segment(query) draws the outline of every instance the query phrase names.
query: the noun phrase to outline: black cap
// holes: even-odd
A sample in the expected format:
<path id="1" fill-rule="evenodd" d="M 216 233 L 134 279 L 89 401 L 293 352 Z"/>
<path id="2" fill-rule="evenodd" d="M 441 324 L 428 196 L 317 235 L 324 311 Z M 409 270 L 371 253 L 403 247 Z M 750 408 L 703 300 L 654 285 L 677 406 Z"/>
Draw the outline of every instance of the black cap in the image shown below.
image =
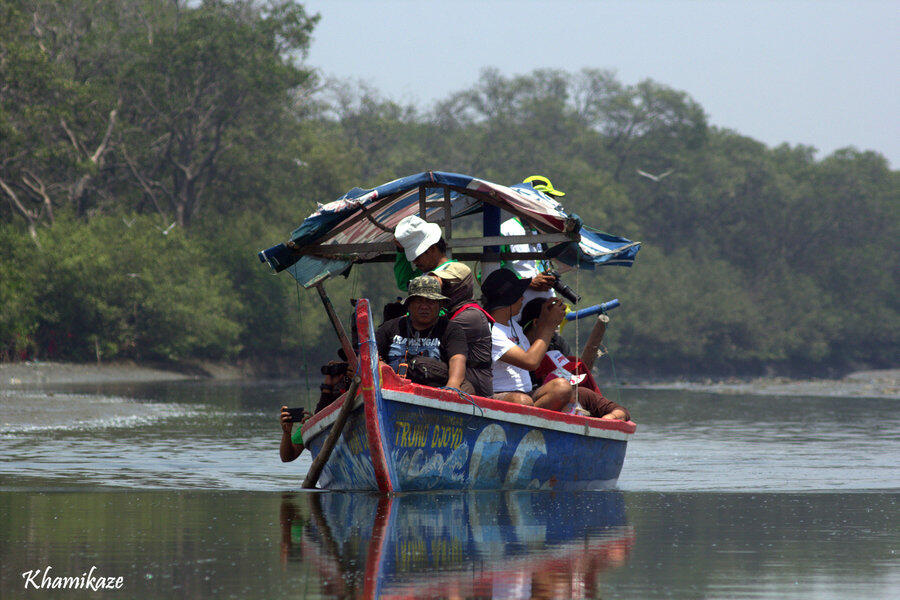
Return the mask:
<path id="1" fill-rule="evenodd" d="M 517 274 L 511 270 L 505 268 L 501 268 L 491 273 L 482 283 L 481 287 L 483 295 L 483 305 L 486 311 L 490 311 L 500 307 L 510 306 L 520 299 L 531 282 L 531 278 L 519 278 Z"/>

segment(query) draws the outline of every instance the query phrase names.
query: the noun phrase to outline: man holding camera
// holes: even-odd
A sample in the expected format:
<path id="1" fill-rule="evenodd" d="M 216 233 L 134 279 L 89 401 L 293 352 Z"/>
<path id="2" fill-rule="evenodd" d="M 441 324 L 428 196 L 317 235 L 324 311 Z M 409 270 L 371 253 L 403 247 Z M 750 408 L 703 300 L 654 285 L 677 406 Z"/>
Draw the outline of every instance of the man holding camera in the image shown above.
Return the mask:
<path id="1" fill-rule="evenodd" d="M 552 270 L 552 266 L 548 260 L 523 259 L 496 263 L 484 263 L 481 275 L 483 281 L 494 271 L 502 267 L 512 270 L 522 279 L 530 279 L 530 283 L 524 293 L 523 298 L 523 305 L 535 298 L 552 298 L 556 296 L 553 287 L 558 277 Z M 502 222 L 500 229 L 501 236 L 520 236 L 535 233 L 530 227 L 526 227 L 517 216 Z M 529 176 L 522 183 L 531 183 L 533 188 L 537 191 L 552 197 L 561 197 L 566 193 L 555 189 L 548 178 L 541 176 Z M 545 252 L 540 244 L 515 244 L 504 248 L 512 252 Z"/>
<path id="2" fill-rule="evenodd" d="M 440 314 L 441 304 L 449 299 L 441 293 L 441 283 L 436 277 L 418 276 L 409 282 L 406 302 L 407 314 L 384 323 L 375 331 L 375 339 L 380 359 L 387 363 L 400 375 L 421 384 L 456 388 L 471 392 L 473 388 L 465 383 L 467 345 L 465 335 L 461 327 Z M 423 358 L 424 372 L 416 370 L 414 361 Z M 440 380 L 429 381 L 428 370 Z M 424 380 L 417 378 L 424 375 Z"/>
<path id="3" fill-rule="evenodd" d="M 313 415 L 304 409 L 290 409 L 286 406 L 281 406 L 280 422 L 282 429 L 282 438 L 280 446 L 280 454 L 282 462 L 289 462 L 294 460 L 302 453 L 304 446 L 299 426 Z M 330 404 L 348 389 L 350 382 L 350 377 L 348 373 L 348 363 L 344 361 L 331 361 L 320 368 L 324 378 L 323 382 L 320 386 L 320 397 L 313 414 L 318 412 Z M 298 423 L 297 429 L 293 430 L 293 423 Z"/>

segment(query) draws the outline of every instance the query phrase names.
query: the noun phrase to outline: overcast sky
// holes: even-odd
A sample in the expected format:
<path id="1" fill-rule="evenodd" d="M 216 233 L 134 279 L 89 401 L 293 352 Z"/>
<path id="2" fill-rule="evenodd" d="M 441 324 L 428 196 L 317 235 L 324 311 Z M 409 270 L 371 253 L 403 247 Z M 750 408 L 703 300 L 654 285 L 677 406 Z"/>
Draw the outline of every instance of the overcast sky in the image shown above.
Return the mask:
<path id="1" fill-rule="evenodd" d="M 307 62 L 327 76 L 366 80 L 389 98 L 426 107 L 433 101 L 475 84 L 483 67 L 497 67 L 504 75 L 525 74 L 537 68 L 558 68 L 573 72 L 585 67 L 613 69 L 621 81 L 630 84 L 648 78 L 686 92 L 703 106 L 712 124 L 733 129 L 772 146 L 785 142 L 815 146 L 822 156 L 847 145 L 884 154 L 895 169 L 900 162 L 900 0 L 828 1 L 626 1 L 425 1 L 307 0 L 307 10 L 321 14 Z"/>

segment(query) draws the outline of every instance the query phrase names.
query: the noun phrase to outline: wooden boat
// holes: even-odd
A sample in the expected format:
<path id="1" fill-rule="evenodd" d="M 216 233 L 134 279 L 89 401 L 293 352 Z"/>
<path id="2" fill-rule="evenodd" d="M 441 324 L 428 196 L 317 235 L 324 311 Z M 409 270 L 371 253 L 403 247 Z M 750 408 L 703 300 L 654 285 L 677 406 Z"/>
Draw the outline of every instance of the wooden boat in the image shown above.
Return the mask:
<path id="1" fill-rule="evenodd" d="M 627 444 L 636 427 L 634 423 L 583 417 L 418 385 L 397 376 L 389 366 L 378 360 L 374 342 L 374 331 L 368 300 L 357 302 L 358 331 L 367 338 L 360 345 L 361 394 L 354 398 L 343 396 L 309 420 L 301 430 L 307 448 L 317 456 L 344 402 L 355 402 L 343 432 L 323 470 L 320 480 L 321 487 L 337 490 L 377 490 L 384 492 L 422 490 L 491 489 L 539 489 L 598 490 L 614 486 L 621 471 Z"/>
<path id="2" fill-rule="evenodd" d="M 324 280 L 357 264 L 395 259 L 392 229 L 403 217 L 417 213 L 427 220 L 443 223 L 447 247 L 480 247 L 480 252 L 453 253 L 458 260 L 504 260 L 551 257 L 573 268 L 632 264 L 640 243 L 583 228 L 577 215 L 567 215 L 558 203 L 524 183 L 508 187 L 453 173 L 427 172 L 390 182 L 371 190 L 355 189 L 309 216 L 287 242 L 261 252 L 259 257 L 276 271 L 287 270 L 304 286 L 317 288 L 351 366 L 362 378 L 359 395 L 341 397 L 302 426 L 304 445 L 317 457 L 346 402 L 349 416 L 321 473 L 319 485 L 326 489 L 383 491 L 487 489 L 544 489 L 593 490 L 614 487 L 621 470 L 628 441 L 635 431 L 635 424 L 560 413 L 414 384 L 378 361 L 370 303 L 363 298 L 356 303 L 356 314 L 359 348 L 353 348 L 323 289 Z M 452 219 L 482 211 L 485 237 L 459 239 L 452 236 Z M 501 208 L 527 222 L 539 233 L 526 236 L 499 236 Z M 542 253 L 501 252 L 500 244 L 545 243 Z"/>
<path id="3" fill-rule="evenodd" d="M 288 529 L 286 535 L 291 547 L 296 546 L 304 564 L 312 563 L 329 595 L 351 598 L 445 598 L 454 594 L 458 597 L 528 597 L 550 587 L 553 597 L 600 597 L 594 587 L 600 573 L 624 565 L 635 542 L 635 532 L 626 519 L 624 496 L 621 492 L 559 494 L 520 491 L 500 493 L 421 493 L 376 496 L 369 494 L 310 494 L 296 500 L 309 503 L 310 523 L 300 531 Z M 289 500 L 286 515 L 295 516 L 304 513 Z M 283 523 L 290 528 L 291 518 Z"/>

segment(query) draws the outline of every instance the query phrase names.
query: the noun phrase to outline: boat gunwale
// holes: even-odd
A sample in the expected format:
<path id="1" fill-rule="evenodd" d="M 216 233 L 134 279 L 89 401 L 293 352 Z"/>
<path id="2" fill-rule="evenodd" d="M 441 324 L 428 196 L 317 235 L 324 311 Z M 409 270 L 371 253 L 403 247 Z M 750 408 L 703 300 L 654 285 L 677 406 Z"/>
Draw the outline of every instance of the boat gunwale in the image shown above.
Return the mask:
<path id="1" fill-rule="evenodd" d="M 410 383 L 401 388 L 382 384 L 381 392 L 384 399 L 474 416 L 481 416 L 493 420 L 557 431 L 594 438 L 629 441 L 636 429 L 635 422 L 603 419 L 563 413 L 535 407 L 530 407 L 479 396 L 470 396 L 471 402 L 456 392 Z M 310 439 L 328 428 L 337 418 L 337 414 L 346 398 L 346 393 L 327 406 L 303 425 L 302 432 L 304 439 Z M 381 363 L 382 382 L 403 382 L 386 364 Z M 364 404 L 361 393 L 357 398 L 353 410 Z"/>

